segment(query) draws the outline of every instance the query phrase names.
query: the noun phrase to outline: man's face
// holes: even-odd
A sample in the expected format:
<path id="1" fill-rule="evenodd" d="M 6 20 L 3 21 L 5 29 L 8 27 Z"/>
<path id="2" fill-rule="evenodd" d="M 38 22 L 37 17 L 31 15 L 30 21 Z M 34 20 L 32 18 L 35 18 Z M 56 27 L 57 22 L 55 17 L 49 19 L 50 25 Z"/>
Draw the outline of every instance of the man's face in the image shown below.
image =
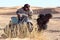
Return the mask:
<path id="1" fill-rule="evenodd" d="M 25 10 L 28 11 L 30 7 L 25 7 Z"/>

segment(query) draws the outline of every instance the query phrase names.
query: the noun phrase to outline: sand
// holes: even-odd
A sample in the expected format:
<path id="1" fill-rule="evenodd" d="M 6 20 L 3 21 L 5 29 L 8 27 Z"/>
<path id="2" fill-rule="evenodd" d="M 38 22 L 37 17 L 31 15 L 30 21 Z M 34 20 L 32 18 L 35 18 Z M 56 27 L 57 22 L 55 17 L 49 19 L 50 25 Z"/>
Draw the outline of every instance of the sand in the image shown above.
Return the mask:
<path id="1" fill-rule="evenodd" d="M 34 27 L 34 28 L 33 32 L 30 34 L 29 33 L 30 36 L 22 39 L 20 38 L 2 38 L 1 35 L 4 34 L 3 28 L 7 27 L 5 26 L 8 25 L 11 19 L 11 17 L 15 16 L 16 18 L 16 15 L 0 15 L 0 29 L 1 27 L 0 32 L 0 40 L 60 40 L 60 18 L 59 20 L 60 14 L 53 14 L 53 18 L 51 19 L 50 20 L 48 24 L 48 28 L 44 31 L 40 32 L 36 31 L 35 28 L 37 27 L 36 22 L 36 20 L 35 21 L 34 18 L 35 20 L 37 17 L 37 15 L 33 15 L 33 17 L 34 22 L 33 20 Z"/>

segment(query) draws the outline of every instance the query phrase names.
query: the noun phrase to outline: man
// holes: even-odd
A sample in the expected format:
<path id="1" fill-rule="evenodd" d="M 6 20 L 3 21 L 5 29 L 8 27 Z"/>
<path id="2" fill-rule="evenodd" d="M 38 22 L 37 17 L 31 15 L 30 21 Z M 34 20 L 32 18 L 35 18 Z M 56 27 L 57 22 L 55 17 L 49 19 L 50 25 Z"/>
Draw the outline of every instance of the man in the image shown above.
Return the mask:
<path id="1" fill-rule="evenodd" d="M 27 24 L 31 23 L 32 26 L 31 19 L 32 19 L 32 15 L 33 11 L 30 9 L 30 5 L 29 4 L 25 4 L 24 7 L 21 8 L 17 10 L 16 14 L 17 14 L 18 19 L 18 23 L 23 22 L 27 22 Z"/>
<path id="2" fill-rule="evenodd" d="M 24 14 L 24 16 L 28 16 L 29 18 L 33 18 L 31 17 L 33 12 L 30 8 L 30 5 L 29 4 L 25 4 L 24 7 L 21 8 L 17 10 L 16 15 L 17 13 L 18 18 L 18 22 L 22 21 L 21 20 L 21 18 Z"/>

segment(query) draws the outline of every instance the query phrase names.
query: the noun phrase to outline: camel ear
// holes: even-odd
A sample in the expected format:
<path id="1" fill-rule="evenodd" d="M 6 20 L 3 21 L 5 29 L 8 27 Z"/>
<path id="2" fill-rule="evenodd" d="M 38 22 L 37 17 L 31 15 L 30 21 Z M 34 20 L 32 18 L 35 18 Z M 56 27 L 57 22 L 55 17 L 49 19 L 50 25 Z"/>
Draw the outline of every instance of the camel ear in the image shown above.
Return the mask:
<path id="1" fill-rule="evenodd" d="M 46 14 L 45 16 L 49 18 L 49 19 L 52 18 L 52 14 Z"/>

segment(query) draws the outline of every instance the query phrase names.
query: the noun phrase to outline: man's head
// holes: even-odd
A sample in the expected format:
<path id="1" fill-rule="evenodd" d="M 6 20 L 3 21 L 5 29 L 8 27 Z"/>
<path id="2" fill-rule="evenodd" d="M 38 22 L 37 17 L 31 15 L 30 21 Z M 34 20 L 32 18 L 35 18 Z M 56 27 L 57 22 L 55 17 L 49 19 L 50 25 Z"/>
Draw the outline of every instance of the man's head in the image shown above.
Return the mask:
<path id="1" fill-rule="evenodd" d="M 24 7 L 25 12 L 26 11 L 30 10 L 29 7 L 30 9 L 30 5 L 29 4 L 25 4 Z"/>

